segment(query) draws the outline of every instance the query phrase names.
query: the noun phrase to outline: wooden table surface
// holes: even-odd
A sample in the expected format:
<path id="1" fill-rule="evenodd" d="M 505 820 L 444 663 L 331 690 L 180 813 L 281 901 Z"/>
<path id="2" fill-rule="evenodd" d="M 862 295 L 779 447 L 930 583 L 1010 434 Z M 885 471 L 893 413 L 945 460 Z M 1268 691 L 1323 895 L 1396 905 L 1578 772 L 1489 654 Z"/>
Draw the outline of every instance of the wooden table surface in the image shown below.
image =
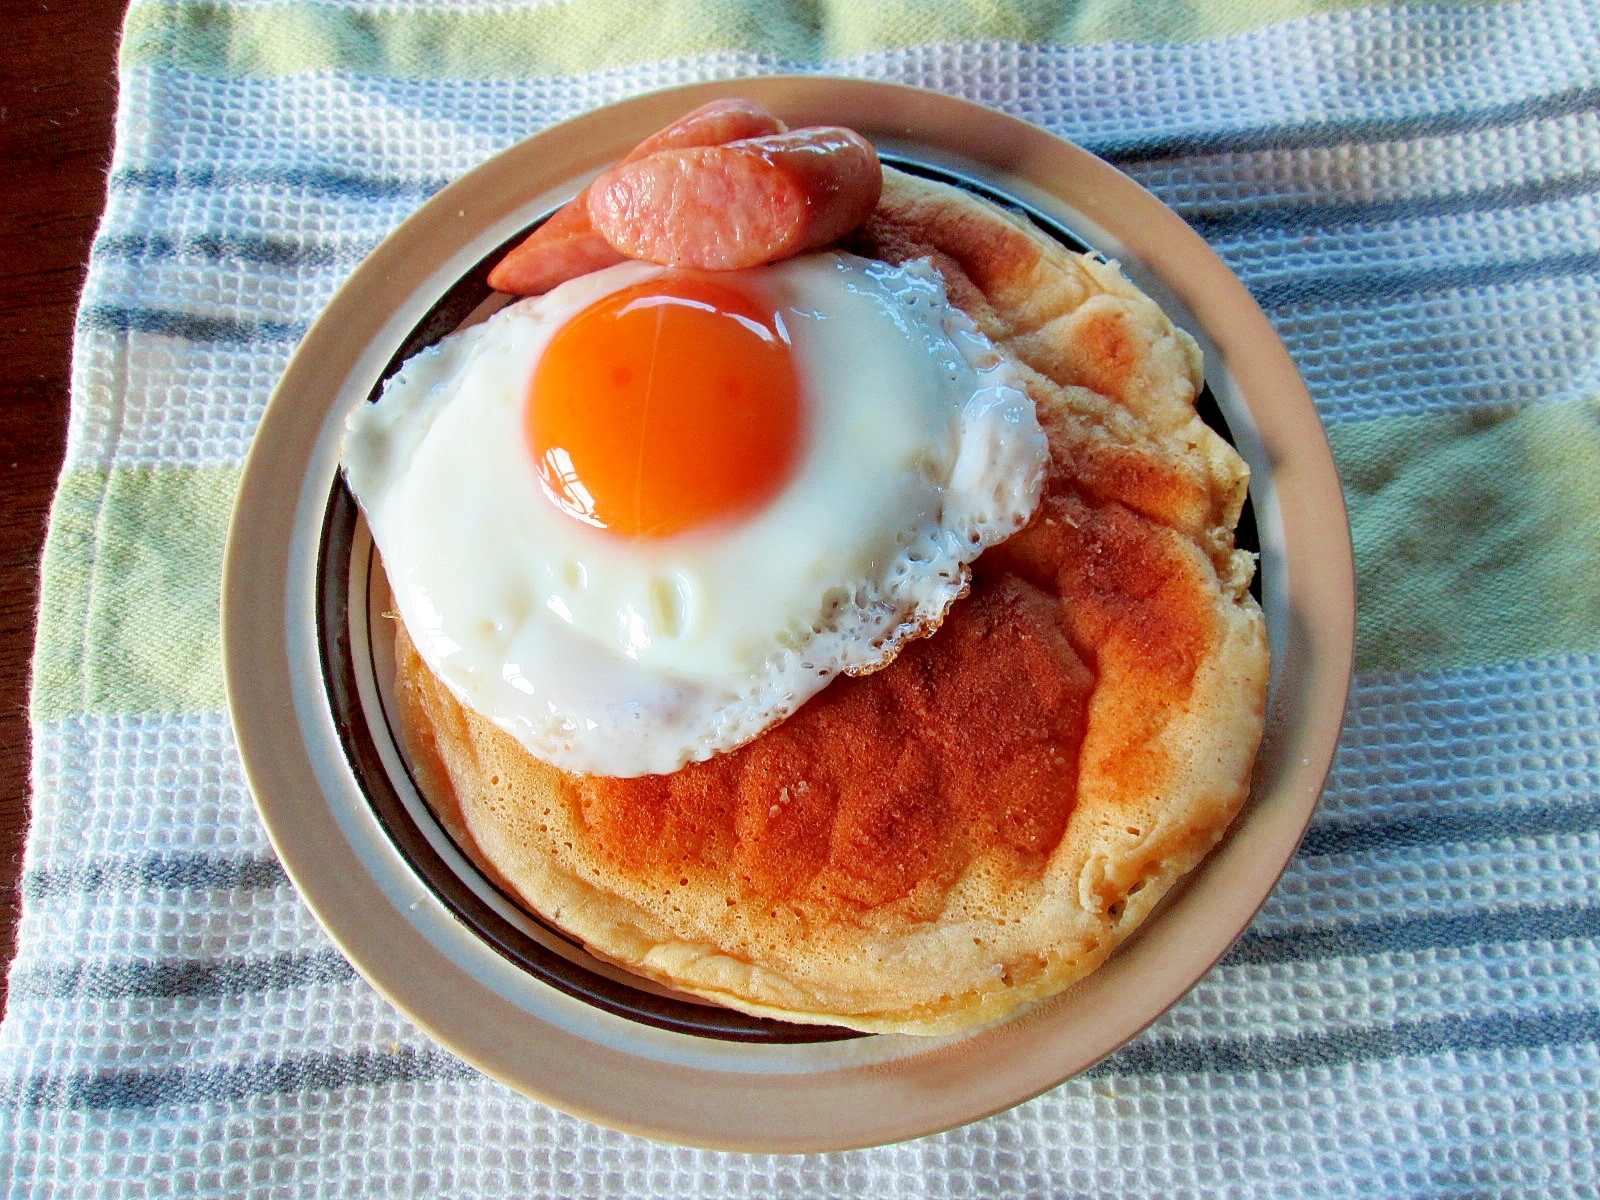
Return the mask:
<path id="1" fill-rule="evenodd" d="M 0 57 L 0 386 L 0 954 L 9 968 L 19 911 L 18 888 L 29 801 L 30 736 L 27 715 L 29 670 L 34 637 L 39 550 L 65 443 L 72 327 L 93 233 L 103 207 L 116 98 L 115 55 L 126 0 L 0 0 L 6 30 Z"/>

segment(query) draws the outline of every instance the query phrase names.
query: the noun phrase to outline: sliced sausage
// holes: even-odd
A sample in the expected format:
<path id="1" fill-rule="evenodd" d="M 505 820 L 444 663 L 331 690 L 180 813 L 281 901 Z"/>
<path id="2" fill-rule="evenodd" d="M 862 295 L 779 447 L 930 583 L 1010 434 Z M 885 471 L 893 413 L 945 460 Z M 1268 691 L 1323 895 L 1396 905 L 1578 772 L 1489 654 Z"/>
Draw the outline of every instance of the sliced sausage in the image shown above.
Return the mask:
<path id="1" fill-rule="evenodd" d="M 522 295 L 542 294 L 567 280 L 627 260 L 594 229 L 588 215 L 585 191 L 556 212 L 497 264 L 488 277 L 488 284 L 497 291 Z M 781 120 L 756 103 L 736 98 L 713 101 L 696 109 L 641 142 L 621 161 L 626 163 L 662 150 L 709 145 L 781 132 L 786 128 Z"/>
<path id="2" fill-rule="evenodd" d="M 668 126 L 640 142 L 621 162 L 628 163 L 662 150 L 714 145 L 785 132 L 787 127 L 780 119 L 760 105 L 744 99 L 731 98 L 712 101 L 693 110 Z"/>
<path id="3" fill-rule="evenodd" d="M 718 145 L 660 150 L 602 173 L 588 191 L 590 220 L 611 246 L 628 257 L 663 264 L 713 270 L 740 269 L 778 260 L 832 242 L 859 226 L 875 207 L 882 188 L 882 169 L 872 145 L 854 131 L 833 127 L 815 127 Z"/>
<path id="4" fill-rule="evenodd" d="M 582 194 L 558 210 L 496 265 L 488 276 L 488 285 L 498 291 L 518 295 L 539 295 L 570 279 L 626 261 L 626 257 L 614 249 L 592 226 L 584 199 Z"/>

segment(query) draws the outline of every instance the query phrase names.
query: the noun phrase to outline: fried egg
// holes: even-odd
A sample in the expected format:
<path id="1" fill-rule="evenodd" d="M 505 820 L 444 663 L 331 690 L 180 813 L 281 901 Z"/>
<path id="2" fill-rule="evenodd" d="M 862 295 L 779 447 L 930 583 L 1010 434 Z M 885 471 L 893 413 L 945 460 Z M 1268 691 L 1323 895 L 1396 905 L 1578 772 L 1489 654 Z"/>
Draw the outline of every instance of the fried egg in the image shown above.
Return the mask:
<path id="1" fill-rule="evenodd" d="M 840 673 L 865 673 L 887 662 L 906 639 L 933 630 L 966 587 L 972 559 L 1025 524 L 1037 504 L 1047 457 L 1046 441 L 1017 373 L 946 299 L 941 281 L 925 261 L 897 267 L 828 251 L 742 272 L 694 273 L 626 262 L 509 306 L 406 361 L 376 401 L 349 414 L 342 466 L 378 545 L 399 613 L 427 664 L 459 700 L 506 730 L 534 755 L 570 773 L 628 776 L 663 773 L 743 744 L 793 711 Z"/>

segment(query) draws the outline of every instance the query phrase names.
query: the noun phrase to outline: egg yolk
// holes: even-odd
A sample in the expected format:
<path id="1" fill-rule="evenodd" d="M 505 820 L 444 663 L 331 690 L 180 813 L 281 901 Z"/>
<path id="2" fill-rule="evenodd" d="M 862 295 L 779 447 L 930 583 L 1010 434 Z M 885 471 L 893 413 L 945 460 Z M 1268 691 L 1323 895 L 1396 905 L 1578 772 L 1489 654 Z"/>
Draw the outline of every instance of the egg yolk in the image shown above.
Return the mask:
<path id="1" fill-rule="evenodd" d="M 627 537 L 664 537 L 707 524 L 735 520 L 757 510 L 784 486 L 801 449 L 802 413 L 797 371 L 780 314 L 740 293 L 701 276 L 671 273 L 607 296 L 573 317 L 551 340 L 534 372 L 527 410 L 526 431 L 543 486 L 557 504 L 579 520 Z"/>

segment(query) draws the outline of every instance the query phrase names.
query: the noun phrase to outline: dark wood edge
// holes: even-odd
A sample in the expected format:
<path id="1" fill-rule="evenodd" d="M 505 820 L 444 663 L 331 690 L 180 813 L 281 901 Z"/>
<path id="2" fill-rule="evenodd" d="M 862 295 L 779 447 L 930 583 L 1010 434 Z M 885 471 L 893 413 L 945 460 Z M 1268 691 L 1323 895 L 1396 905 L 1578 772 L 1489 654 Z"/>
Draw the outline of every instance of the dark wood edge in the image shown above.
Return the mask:
<path id="1" fill-rule="evenodd" d="M 36 618 L 39 558 L 47 517 L 65 446 L 72 330 L 90 245 L 104 202 L 116 101 L 115 60 L 125 0 L 25 0 L 7 6 L 7 43 L 0 78 L 0 268 L 5 283 L 0 289 L 0 955 L 9 971 L 20 912 L 19 886 L 30 799 L 29 679 Z M 5 982 L 0 979 L 0 1009 L 4 1004 Z"/>

